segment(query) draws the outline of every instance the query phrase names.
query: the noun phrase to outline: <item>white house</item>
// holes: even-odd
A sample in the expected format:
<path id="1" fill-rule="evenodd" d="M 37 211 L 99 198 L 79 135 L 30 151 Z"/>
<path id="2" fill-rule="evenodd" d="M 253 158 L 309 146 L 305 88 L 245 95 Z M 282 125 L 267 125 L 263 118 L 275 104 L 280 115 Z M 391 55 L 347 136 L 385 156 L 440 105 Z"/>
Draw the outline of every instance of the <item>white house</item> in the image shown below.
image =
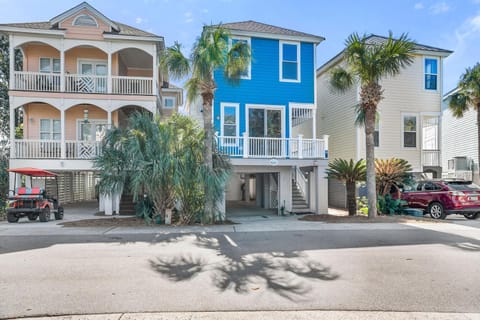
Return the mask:
<path id="1" fill-rule="evenodd" d="M 443 64 L 443 60 L 450 55 L 451 51 L 424 45 L 416 44 L 414 62 L 395 77 L 382 79 L 381 84 L 384 90 L 384 98 L 378 106 L 378 118 L 375 135 L 375 157 L 380 158 L 389 158 L 394 157 L 406 159 L 412 166 L 415 173 L 428 173 L 433 177 L 441 177 L 440 143 L 441 131 L 440 119 L 441 115 Z M 331 142 L 329 150 L 329 158 L 360 159 L 365 159 L 365 139 L 364 128 L 355 126 L 355 106 L 359 104 L 359 86 L 353 88 L 344 93 L 333 92 L 329 83 L 331 70 L 337 66 L 345 64 L 342 51 L 322 66 L 317 69 L 317 99 L 318 111 L 317 115 L 318 133 L 330 136 Z M 335 181 L 329 181 L 329 204 L 333 206 L 346 207 L 345 187 L 340 183 Z M 372 43 L 387 41 L 385 37 L 373 35 L 367 39 Z"/>

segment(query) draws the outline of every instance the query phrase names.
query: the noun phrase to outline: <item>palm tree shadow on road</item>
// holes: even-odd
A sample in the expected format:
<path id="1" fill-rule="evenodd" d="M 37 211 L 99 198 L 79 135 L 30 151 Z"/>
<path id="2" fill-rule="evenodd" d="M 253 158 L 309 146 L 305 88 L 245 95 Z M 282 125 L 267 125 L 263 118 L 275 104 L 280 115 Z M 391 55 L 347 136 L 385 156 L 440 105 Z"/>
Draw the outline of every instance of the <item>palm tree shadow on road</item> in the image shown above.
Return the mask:
<path id="1" fill-rule="evenodd" d="M 212 284 L 222 292 L 233 289 L 236 293 L 247 294 L 262 289 L 275 293 L 282 297 L 292 301 L 304 300 L 313 287 L 308 283 L 313 280 L 332 281 L 339 278 L 339 274 L 332 272 L 329 268 L 299 252 L 278 252 L 255 254 L 242 254 L 240 249 L 232 245 L 221 235 L 212 236 L 196 235 L 195 245 L 199 247 L 214 250 L 220 261 L 210 262 L 205 258 L 188 254 L 183 254 L 170 257 L 161 256 L 149 261 L 151 268 L 167 279 L 174 282 L 188 281 L 205 272 L 211 272 Z M 182 236 L 173 241 L 182 241 Z"/>

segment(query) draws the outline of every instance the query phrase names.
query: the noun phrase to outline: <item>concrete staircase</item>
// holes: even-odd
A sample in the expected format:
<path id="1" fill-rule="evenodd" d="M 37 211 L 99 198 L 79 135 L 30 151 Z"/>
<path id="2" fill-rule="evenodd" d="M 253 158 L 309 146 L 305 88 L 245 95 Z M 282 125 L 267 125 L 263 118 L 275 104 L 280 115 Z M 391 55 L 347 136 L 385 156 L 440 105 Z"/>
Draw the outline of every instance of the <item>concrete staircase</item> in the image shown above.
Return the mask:
<path id="1" fill-rule="evenodd" d="M 120 215 L 135 215 L 135 204 L 133 201 L 133 196 L 131 195 L 122 194 L 122 196 L 120 202 Z"/>
<path id="2" fill-rule="evenodd" d="M 295 181 L 295 180 L 292 179 L 292 212 L 296 214 L 303 214 L 310 213 L 311 211 L 308 204 L 297 185 Z"/>

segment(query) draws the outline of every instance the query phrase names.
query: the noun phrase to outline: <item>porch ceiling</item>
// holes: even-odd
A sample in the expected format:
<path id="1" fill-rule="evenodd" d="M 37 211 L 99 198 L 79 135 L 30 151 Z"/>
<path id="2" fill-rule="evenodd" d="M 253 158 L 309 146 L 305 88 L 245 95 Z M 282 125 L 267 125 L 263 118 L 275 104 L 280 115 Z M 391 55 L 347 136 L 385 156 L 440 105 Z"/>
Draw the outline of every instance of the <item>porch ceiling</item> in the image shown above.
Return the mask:
<path id="1" fill-rule="evenodd" d="M 128 49 L 120 50 L 119 54 L 120 58 L 123 62 L 128 68 L 151 69 L 153 68 L 153 60 L 151 56 L 145 52 L 141 50 L 133 48 Z"/>

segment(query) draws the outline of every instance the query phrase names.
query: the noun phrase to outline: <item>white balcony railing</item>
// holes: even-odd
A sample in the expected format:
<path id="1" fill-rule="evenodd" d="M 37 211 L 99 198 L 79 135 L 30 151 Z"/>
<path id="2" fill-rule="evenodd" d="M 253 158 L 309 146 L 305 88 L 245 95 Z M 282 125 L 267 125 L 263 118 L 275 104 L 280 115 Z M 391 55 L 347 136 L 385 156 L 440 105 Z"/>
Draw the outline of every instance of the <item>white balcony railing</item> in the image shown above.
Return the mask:
<path id="1" fill-rule="evenodd" d="M 34 72 L 20 72 L 16 71 L 18 72 L 14 72 L 14 80 L 13 89 L 17 90 L 32 91 L 60 91 L 60 80 L 61 78 L 59 74 L 46 73 Z"/>
<path id="2" fill-rule="evenodd" d="M 219 136 L 217 139 L 217 148 L 222 153 L 232 157 L 255 158 L 261 158 L 308 159 L 328 159 L 328 139 L 315 139 L 289 138 L 272 138 L 239 136 L 235 137 L 229 136 Z"/>
<path id="3" fill-rule="evenodd" d="M 152 95 L 152 90 L 153 78 L 145 77 L 136 77 L 116 76 L 112 76 L 112 93 L 116 94 L 139 95 Z"/>
<path id="4" fill-rule="evenodd" d="M 68 159 L 85 160 L 92 159 L 101 154 L 101 142 L 81 141 L 65 141 L 65 156 L 62 158 L 62 145 L 60 141 L 56 140 L 14 140 L 14 152 L 11 158 L 22 159 Z"/>
<path id="5" fill-rule="evenodd" d="M 422 160 L 423 166 L 441 166 L 440 150 L 422 150 Z"/>
<path id="6" fill-rule="evenodd" d="M 105 94 L 110 93 L 114 94 L 135 95 L 153 95 L 153 77 L 147 77 L 112 76 L 112 86 L 109 93 L 108 76 L 73 74 L 65 74 L 64 79 L 64 92 L 73 93 L 96 93 Z M 61 75 L 57 73 L 48 73 L 32 72 L 14 71 L 14 81 L 11 87 L 13 90 L 32 91 L 55 92 L 62 92 L 62 86 Z"/>

